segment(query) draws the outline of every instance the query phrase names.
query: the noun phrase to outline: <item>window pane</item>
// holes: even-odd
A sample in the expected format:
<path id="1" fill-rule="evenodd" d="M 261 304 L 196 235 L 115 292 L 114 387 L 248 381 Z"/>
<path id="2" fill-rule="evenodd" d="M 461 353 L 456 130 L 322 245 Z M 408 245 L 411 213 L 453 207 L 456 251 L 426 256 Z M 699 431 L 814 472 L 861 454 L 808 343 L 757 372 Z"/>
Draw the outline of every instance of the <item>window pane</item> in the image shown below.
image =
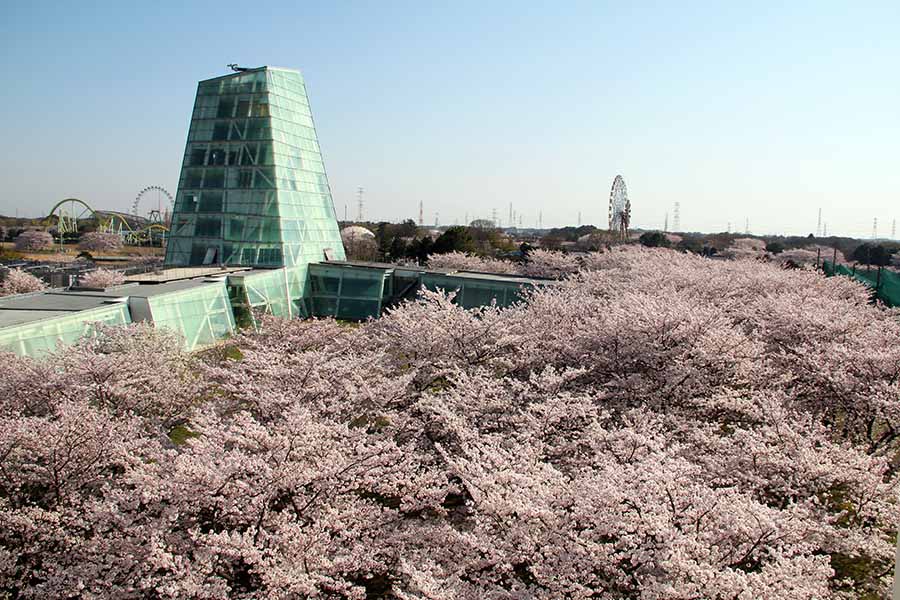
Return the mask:
<path id="1" fill-rule="evenodd" d="M 208 188 L 220 188 L 224 187 L 225 175 L 225 169 L 207 169 L 205 175 L 203 187 Z"/>
<path id="2" fill-rule="evenodd" d="M 219 101 L 217 116 L 219 118 L 231 118 L 234 104 L 233 98 L 227 97 L 222 97 Z"/>
<path id="3" fill-rule="evenodd" d="M 223 196 L 222 192 L 204 192 L 201 197 L 201 200 L 199 204 L 199 212 L 222 212 Z"/>

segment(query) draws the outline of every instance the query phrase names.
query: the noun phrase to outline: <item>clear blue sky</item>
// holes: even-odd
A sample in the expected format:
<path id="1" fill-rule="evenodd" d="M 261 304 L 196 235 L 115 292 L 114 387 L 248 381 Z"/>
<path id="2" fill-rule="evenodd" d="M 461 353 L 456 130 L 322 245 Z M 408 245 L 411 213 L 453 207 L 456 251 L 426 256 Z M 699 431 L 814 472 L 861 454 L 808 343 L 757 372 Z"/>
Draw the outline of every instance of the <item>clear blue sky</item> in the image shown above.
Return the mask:
<path id="1" fill-rule="evenodd" d="M 353 204 L 357 185 L 366 187 L 367 218 L 393 220 L 417 216 L 419 199 L 425 202 L 426 221 L 453 222 L 497 212 L 505 219 L 510 201 L 532 226 L 542 210 L 544 226 L 574 224 L 580 210 L 583 222 L 605 225 L 609 187 L 617 172 L 628 182 L 636 227 L 661 227 L 674 202 L 680 202 L 683 229 L 713 231 L 743 227 L 747 218 L 754 233 L 807 233 L 815 230 L 816 210 L 822 206 L 829 233 L 869 236 L 875 216 L 883 236 L 900 210 L 900 2 L 563 2 L 265 2 L 144 2 L 6 2 L 0 22 L 0 45 L 7 72 L 0 94 L 5 120 L 0 168 L 0 213 L 36 216 L 64 197 L 79 196 L 98 208 L 126 209 L 143 186 L 159 184 L 175 191 L 197 81 L 226 73 L 225 64 L 294 66 L 304 72 L 338 212 Z"/>

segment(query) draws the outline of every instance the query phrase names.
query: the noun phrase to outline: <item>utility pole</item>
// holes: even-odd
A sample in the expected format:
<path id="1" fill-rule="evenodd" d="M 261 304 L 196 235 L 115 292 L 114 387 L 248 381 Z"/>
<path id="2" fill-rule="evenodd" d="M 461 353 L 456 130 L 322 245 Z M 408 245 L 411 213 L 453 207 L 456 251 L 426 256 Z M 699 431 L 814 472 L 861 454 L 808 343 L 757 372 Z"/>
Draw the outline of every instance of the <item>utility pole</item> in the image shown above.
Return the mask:
<path id="1" fill-rule="evenodd" d="M 424 201 L 420 200 L 419 205 L 419 225 L 422 226 L 424 225 L 424 219 L 423 202 Z"/>
<path id="2" fill-rule="evenodd" d="M 360 185 L 357 190 L 358 212 L 358 222 L 363 222 L 363 200 L 364 188 Z"/>

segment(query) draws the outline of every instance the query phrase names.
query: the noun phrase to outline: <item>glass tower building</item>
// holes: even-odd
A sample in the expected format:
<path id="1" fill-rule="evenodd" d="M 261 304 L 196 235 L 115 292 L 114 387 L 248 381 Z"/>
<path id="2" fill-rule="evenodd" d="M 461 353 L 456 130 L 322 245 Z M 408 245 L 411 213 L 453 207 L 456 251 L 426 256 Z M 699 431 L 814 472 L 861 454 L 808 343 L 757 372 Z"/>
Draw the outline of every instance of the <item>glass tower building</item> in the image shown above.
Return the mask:
<path id="1" fill-rule="evenodd" d="M 199 82 L 181 171 L 166 258 L 167 266 L 225 265 L 259 267 L 303 267 L 312 262 L 345 257 L 331 195 L 302 75 L 296 70 L 261 67 Z"/>

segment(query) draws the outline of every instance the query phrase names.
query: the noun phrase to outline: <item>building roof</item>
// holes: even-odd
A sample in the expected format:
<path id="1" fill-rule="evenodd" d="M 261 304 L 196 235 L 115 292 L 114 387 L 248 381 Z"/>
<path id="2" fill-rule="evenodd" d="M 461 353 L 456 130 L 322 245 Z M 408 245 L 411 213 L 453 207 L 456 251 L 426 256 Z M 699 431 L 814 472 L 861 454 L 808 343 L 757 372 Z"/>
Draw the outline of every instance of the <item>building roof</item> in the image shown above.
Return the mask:
<path id="1" fill-rule="evenodd" d="M 107 305 L 125 301 L 126 297 L 121 294 L 109 293 L 83 293 L 56 291 L 10 296 L 0 299 L 0 329 L 53 318 L 69 314 L 98 308 Z"/>
<path id="2" fill-rule="evenodd" d="M 204 286 L 221 284 L 222 279 L 201 278 L 180 280 L 150 284 L 127 284 L 100 290 L 79 289 L 57 290 L 10 296 L 0 299 L 0 329 L 54 318 L 74 313 L 90 310 L 117 303 L 125 302 L 130 298 L 149 298 L 199 288 Z"/>
<path id="3" fill-rule="evenodd" d="M 215 266 L 211 267 L 185 267 L 179 268 L 171 267 L 155 272 L 143 273 L 125 277 L 127 282 L 150 283 L 162 283 L 179 280 L 183 280 L 201 277 L 218 276 L 244 271 L 250 270 L 250 267 L 222 267 Z"/>
<path id="4" fill-rule="evenodd" d="M 266 65 L 262 66 L 249 68 L 243 68 L 243 70 L 225 74 L 199 81 L 200 84 L 212 81 L 238 76 L 249 73 L 267 70 L 275 70 L 302 73 L 299 69 Z"/>

